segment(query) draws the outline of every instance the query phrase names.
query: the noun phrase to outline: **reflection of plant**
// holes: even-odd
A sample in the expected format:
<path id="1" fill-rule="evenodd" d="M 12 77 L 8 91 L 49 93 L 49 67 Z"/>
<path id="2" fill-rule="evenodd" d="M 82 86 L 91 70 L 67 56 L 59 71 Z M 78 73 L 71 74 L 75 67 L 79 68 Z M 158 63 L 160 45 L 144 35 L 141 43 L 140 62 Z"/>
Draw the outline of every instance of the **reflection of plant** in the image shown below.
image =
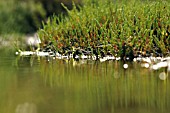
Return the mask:
<path id="1" fill-rule="evenodd" d="M 170 104 L 167 96 L 170 92 L 167 88 L 170 84 L 168 81 L 163 82 L 159 80 L 157 75 L 162 71 L 159 70 L 156 72 L 149 70 L 142 69 L 139 64 L 134 63 L 129 65 L 131 68 L 128 69 L 128 71 L 122 68 L 123 62 L 113 62 L 97 63 L 97 61 L 90 61 L 90 63 L 79 66 L 72 66 L 71 61 L 67 62 L 67 63 L 61 60 L 57 60 L 49 62 L 46 62 L 46 60 L 42 60 L 40 67 L 42 77 L 47 87 L 52 87 L 53 89 L 57 88 L 57 90 L 61 90 L 62 94 L 65 94 L 64 99 L 70 99 L 66 102 L 71 102 L 71 104 L 64 104 L 67 105 L 72 105 L 81 104 L 80 108 L 76 112 L 82 112 L 88 113 L 95 109 L 94 111 L 98 113 L 102 113 L 109 109 L 119 110 L 121 106 L 125 111 L 130 105 L 130 108 L 132 104 L 139 107 L 139 110 L 143 111 L 143 107 L 149 109 L 154 112 L 156 110 L 160 112 L 168 110 L 167 108 Z M 97 110 L 96 106 L 100 106 Z M 70 111 L 74 113 L 76 111 Z M 84 107 L 81 106 L 86 106 Z"/>
<path id="2" fill-rule="evenodd" d="M 109 1 L 99 1 L 96 3 L 91 3 L 90 1 L 86 3 L 78 11 L 73 3 L 74 8 L 70 11 L 66 6 L 62 5 L 68 11 L 68 17 L 63 18 L 63 16 L 59 17 L 54 16 L 48 19 L 47 23 L 43 25 L 43 29 L 39 30 L 39 35 L 42 40 L 44 44 L 43 45 L 48 43 L 49 41 L 53 43 L 57 50 L 64 54 L 66 53 L 65 49 L 72 48 L 79 48 L 85 50 L 90 50 L 93 54 L 98 55 L 103 55 L 110 54 L 115 55 L 122 56 L 122 58 L 127 57 L 133 57 L 142 54 L 143 56 L 147 56 L 153 53 L 156 55 L 167 55 L 170 49 L 170 37 L 169 35 L 170 31 L 169 26 L 170 20 L 169 16 L 170 12 L 170 7 L 169 3 L 165 2 L 142 2 L 138 1 L 129 4 L 125 2 L 115 4 Z"/>

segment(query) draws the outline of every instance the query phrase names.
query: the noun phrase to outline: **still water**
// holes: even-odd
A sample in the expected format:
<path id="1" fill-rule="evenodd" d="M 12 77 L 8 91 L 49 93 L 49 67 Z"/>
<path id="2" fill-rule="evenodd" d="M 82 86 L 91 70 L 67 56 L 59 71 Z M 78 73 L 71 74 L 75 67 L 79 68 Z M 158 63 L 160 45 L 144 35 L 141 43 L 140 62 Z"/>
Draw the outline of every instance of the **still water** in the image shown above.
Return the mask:
<path id="1" fill-rule="evenodd" d="M 169 76 L 165 81 L 160 80 L 158 76 L 163 70 L 156 71 L 152 71 L 148 69 L 141 68 L 140 63 L 128 63 L 129 67 L 128 69 L 123 69 L 123 63 L 119 61 L 109 61 L 101 63 L 93 61 L 79 61 L 55 60 L 44 57 L 23 57 L 15 56 L 14 53 L 5 53 L 1 52 L 0 55 L 0 113 L 166 113 L 170 112 L 170 89 Z"/>

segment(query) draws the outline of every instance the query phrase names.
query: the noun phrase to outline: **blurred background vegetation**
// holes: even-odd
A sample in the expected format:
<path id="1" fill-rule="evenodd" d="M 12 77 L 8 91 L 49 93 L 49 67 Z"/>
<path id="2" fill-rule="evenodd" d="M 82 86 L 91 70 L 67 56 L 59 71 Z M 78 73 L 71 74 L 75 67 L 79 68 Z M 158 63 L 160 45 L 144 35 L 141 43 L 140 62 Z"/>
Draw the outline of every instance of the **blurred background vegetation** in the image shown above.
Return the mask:
<path id="1" fill-rule="evenodd" d="M 64 8 L 62 7 L 61 3 L 64 3 L 70 10 L 72 7 L 72 1 L 74 1 L 77 6 L 82 5 L 82 0 L 1 0 L 0 3 L 0 35 L 11 34 L 15 33 L 22 34 L 28 34 L 36 32 L 42 25 L 42 21 L 46 21 L 48 17 L 54 15 L 52 14 L 58 15 L 62 14 L 66 14 L 66 12 Z"/>

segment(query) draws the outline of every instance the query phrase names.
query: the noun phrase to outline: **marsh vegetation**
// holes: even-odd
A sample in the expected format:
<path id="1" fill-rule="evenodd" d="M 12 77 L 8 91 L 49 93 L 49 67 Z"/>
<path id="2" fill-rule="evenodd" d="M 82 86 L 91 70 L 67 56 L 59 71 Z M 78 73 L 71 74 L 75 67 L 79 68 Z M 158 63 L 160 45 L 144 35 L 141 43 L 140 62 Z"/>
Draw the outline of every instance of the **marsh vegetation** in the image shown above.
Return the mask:
<path id="1" fill-rule="evenodd" d="M 61 4 L 67 13 L 67 15 L 52 15 L 47 21 L 43 21 L 43 27 L 38 30 L 38 36 L 42 42 L 38 45 L 36 50 L 30 45 L 31 51 L 25 51 L 18 46 L 17 56 L 12 52 L 5 49 L 0 49 L 0 112 L 3 113 L 59 113 L 57 112 L 68 113 L 127 113 L 135 112 L 138 113 L 166 113 L 170 112 L 170 84 L 169 80 L 170 68 L 170 35 L 170 5 L 168 1 L 130 1 L 132 2 L 120 1 L 84 0 L 83 5 L 78 6 L 73 3 L 72 11 L 66 4 Z M 32 42 L 30 39 L 28 42 Z"/>
<path id="2" fill-rule="evenodd" d="M 133 1 L 129 2 L 123 1 L 113 1 L 115 2 L 109 0 L 105 1 L 100 0 L 94 1 L 87 0 L 82 7 L 77 8 L 73 2 L 73 9 L 69 10 L 63 3 L 63 7 L 67 10 L 68 16 L 54 16 L 48 19 L 48 21 L 43 23 L 43 28 L 38 31 L 39 36 L 42 41 L 41 46 L 41 50 L 46 51 L 51 50 L 59 53 L 62 55 L 68 55 L 73 54 L 81 56 L 82 55 L 94 55 L 98 58 L 99 57 L 103 57 L 107 55 L 116 56 L 126 59 L 128 57 L 129 60 L 133 60 L 133 58 L 140 56 L 146 57 L 151 56 L 169 56 L 170 44 L 170 5 L 168 1 Z"/>

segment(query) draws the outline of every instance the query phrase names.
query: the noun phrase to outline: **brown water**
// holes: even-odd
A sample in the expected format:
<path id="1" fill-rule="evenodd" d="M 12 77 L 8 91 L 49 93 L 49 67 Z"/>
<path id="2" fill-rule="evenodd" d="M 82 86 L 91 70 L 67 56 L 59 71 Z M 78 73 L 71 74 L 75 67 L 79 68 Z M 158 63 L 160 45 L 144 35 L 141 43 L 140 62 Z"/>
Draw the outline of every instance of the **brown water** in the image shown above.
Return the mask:
<path id="1" fill-rule="evenodd" d="M 79 62 L 71 60 L 72 61 L 62 60 L 54 60 L 43 57 L 39 58 L 35 57 L 20 57 L 7 53 L 2 53 L 1 51 L 0 58 L 0 113 L 166 113 L 170 112 L 170 89 L 169 76 L 165 81 L 159 80 L 159 75 L 163 70 L 155 71 L 151 71 L 148 69 L 141 68 L 140 63 L 129 63 L 129 68 L 125 70 L 123 67 L 123 63 L 119 61 L 113 61 L 105 62 L 101 63 L 93 61 L 79 61 Z"/>

